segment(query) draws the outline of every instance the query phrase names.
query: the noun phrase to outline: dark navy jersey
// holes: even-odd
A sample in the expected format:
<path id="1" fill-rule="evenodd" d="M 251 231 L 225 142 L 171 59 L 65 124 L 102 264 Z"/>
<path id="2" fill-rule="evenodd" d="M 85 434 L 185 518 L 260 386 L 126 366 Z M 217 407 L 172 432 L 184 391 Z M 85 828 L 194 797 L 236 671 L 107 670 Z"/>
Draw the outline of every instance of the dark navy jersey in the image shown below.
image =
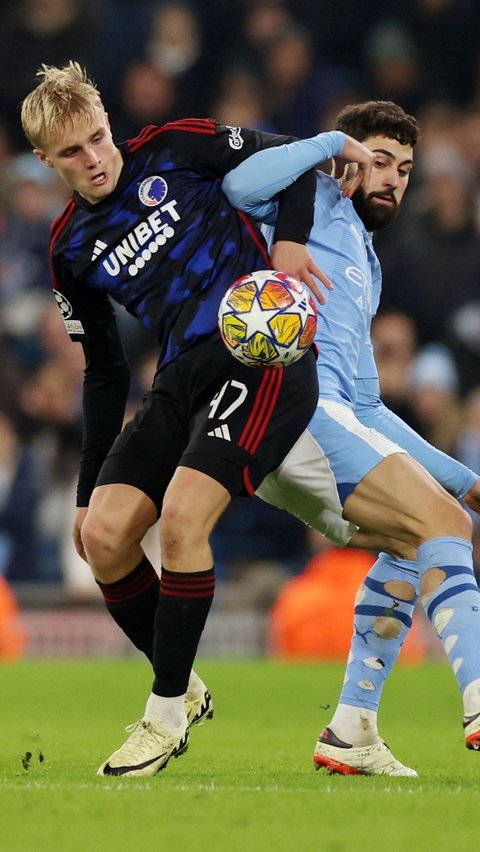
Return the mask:
<path id="1" fill-rule="evenodd" d="M 128 372 L 111 302 L 120 303 L 159 340 L 159 369 L 217 332 L 217 310 L 226 289 L 243 274 L 270 266 L 266 245 L 256 225 L 244 214 L 238 212 L 229 204 L 220 186 L 224 175 L 257 150 L 289 141 L 286 137 L 219 125 L 214 120 L 188 119 L 145 128 L 138 137 L 119 146 L 123 157 L 123 167 L 115 190 L 97 204 L 90 204 L 76 192 L 52 226 L 51 257 L 54 291 L 70 337 L 82 343 L 87 363 L 84 388 L 84 437 L 80 477 L 79 505 L 85 505 L 83 496 L 90 493 L 101 463 L 121 427 L 128 387 Z M 307 174 L 280 196 L 277 238 L 306 243 L 313 218 L 314 179 Z"/>
<path id="2" fill-rule="evenodd" d="M 75 193 L 64 212 L 52 226 L 51 252 L 55 290 L 69 334 L 89 348 L 89 330 L 98 318 L 111 316 L 109 297 L 123 306 L 157 337 L 160 349 L 160 362 L 166 364 L 216 330 L 218 304 L 227 288 L 244 273 L 270 266 L 266 245 L 256 226 L 243 214 L 234 211 L 221 190 L 221 177 L 243 159 L 260 148 L 284 141 L 281 137 L 263 135 L 256 132 L 215 125 L 214 121 L 192 119 L 144 129 L 138 137 L 121 146 L 124 164 L 117 186 L 109 196 L 93 206 Z"/>

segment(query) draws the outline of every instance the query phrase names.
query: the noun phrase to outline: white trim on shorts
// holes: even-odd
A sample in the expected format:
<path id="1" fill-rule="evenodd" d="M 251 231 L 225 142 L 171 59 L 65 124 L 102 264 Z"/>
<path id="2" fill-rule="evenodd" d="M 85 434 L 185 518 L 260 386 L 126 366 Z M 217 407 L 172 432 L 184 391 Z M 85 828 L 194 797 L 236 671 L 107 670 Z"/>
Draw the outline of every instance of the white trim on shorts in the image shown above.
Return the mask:
<path id="1" fill-rule="evenodd" d="M 341 466 L 347 468 L 352 463 L 352 477 L 348 480 L 358 482 L 382 459 L 393 453 L 406 453 L 402 448 L 375 430 L 364 426 L 356 417 L 352 409 L 339 403 L 321 399 L 318 404 L 320 420 L 316 414 L 308 429 L 300 437 L 278 469 L 267 476 L 255 493 L 270 504 L 290 512 L 325 536 L 336 545 L 343 546 L 348 544 L 358 527 L 345 519 L 333 469 L 326 452 L 312 432 L 316 427 L 321 434 L 321 418 L 325 415 L 340 426 L 335 454 L 341 457 Z M 358 464 L 358 457 L 352 455 L 352 448 L 345 439 L 346 433 L 355 441 L 369 447 L 368 459 L 363 467 Z"/>

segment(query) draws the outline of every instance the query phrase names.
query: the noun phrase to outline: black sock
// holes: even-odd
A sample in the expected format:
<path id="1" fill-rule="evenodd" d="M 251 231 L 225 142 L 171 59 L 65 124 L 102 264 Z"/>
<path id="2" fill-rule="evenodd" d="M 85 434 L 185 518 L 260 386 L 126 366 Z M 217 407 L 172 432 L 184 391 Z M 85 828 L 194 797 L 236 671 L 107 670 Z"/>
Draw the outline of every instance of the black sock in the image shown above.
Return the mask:
<path id="1" fill-rule="evenodd" d="M 156 694 L 168 697 L 178 696 L 186 692 L 189 678 L 200 639 L 213 600 L 215 581 L 214 568 L 203 572 L 181 573 L 162 569 L 161 575 L 159 599 L 155 617 L 154 656 L 153 666 L 155 673 L 155 679 L 152 691 Z"/>
<path id="2" fill-rule="evenodd" d="M 160 584 L 158 576 L 145 555 L 139 565 L 125 577 L 118 581 L 108 584 L 97 582 L 105 600 L 106 607 L 118 625 L 137 648 L 142 651 L 153 663 L 154 624 L 155 613 L 159 599 L 159 588 Z"/>

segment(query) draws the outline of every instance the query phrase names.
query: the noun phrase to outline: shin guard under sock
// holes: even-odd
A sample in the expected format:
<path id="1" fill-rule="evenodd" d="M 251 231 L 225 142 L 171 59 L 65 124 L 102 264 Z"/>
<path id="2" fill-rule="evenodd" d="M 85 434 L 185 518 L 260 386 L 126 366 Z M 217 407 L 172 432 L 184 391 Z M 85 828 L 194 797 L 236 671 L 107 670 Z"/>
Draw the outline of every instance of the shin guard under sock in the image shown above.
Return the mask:
<path id="1" fill-rule="evenodd" d="M 145 556 L 138 566 L 131 572 L 120 580 L 109 584 L 97 582 L 104 598 L 107 609 L 115 621 L 135 646 L 145 654 L 149 660 L 153 663 L 154 618 L 159 598 L 159 590 L 160 582 L 157 574 L 148 560 Z"/>
<path id="2" fill-rule="evenodd" d="M 162 569 L 160 585 L 159 601 L 155 616 L 154 657 L 153 663 L 155 679 L 152 691 L 159 696 L 171 697 L 184 694 L 187 690 L 190 673 L 204 626 L 213 600 L 215 581 L 214 567 L 208 571 L 183 573 Z"/>

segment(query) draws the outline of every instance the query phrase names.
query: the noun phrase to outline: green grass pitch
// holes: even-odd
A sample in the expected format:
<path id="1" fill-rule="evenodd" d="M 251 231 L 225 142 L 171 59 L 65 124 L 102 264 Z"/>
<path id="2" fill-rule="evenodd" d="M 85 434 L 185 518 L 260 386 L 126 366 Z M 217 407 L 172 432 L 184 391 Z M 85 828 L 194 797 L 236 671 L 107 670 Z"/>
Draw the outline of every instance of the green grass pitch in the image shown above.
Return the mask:
<path id="1" fill-rule="evenodd" d="M 380 731 L 400 759 L 417 769 L 419 779 L 330 776 L 313 770 L 312 755 L 316 735 L 327 721 L 338 694 L 343 668 L 323 665 L 289 665 L 268 661 L 199 661 L 198 668 L 215 697 L 215 719 L 191 731 L 189 752 L 152 779 L 97 779 L 96 766 L 125 739 L 123 727 L 140 716 L 150 685 L 149 669 L 140 660 L 124 661 L 27 661 L 0 669 L 0 849 L 4 852 L 131 852 L 144 849 L 178 852 L 366 852 L 430 852 L 477 848 L 480 781 L 480 755 L 464 749 L 461 722 L 461 704 L 452 674 L 446 665 L 436 664 L 396 670 L 385 690 Z"/>

